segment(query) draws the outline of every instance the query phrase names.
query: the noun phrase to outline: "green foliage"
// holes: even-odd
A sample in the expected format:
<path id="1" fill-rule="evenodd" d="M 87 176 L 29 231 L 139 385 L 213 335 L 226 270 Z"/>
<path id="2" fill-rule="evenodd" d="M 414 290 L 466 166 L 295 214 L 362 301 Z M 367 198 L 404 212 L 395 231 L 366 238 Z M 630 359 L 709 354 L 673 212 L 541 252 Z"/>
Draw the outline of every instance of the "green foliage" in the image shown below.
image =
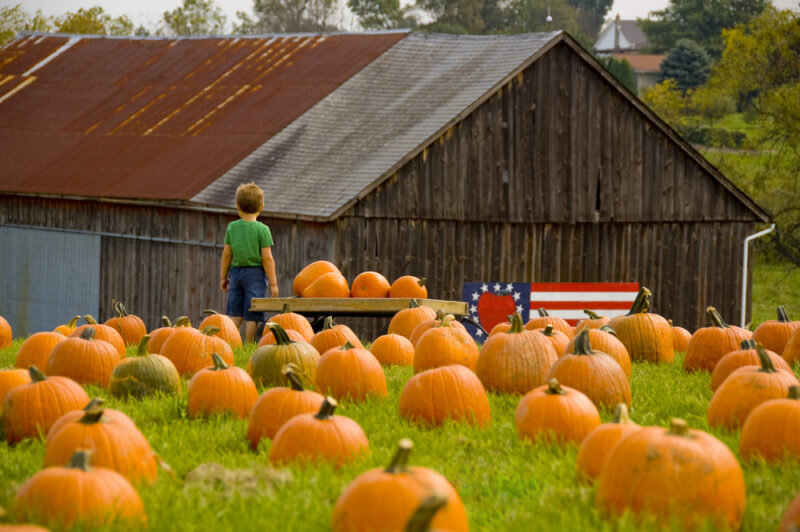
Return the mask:
<path id="1" fill-rule="evenodd" d="M 677 86 L 677 82 L 673 79 L 668 79 L 645 89 L 642 95 L 642 100 L 662 119 L 675 129 L 678 130 L 686 123 L 684 117 L 686 105 L 683 95 Z"/>
<path id="2" fill-rule="evenodd" d="M 105 35 L 132 35 L 134 27 L 133 23 L 127 16 L 113 17 L 100 6 L 96 6 L 86 9 L 80 9 L 76 12 L 69 12 L 54 19 L 55 31 L 62 33 Z"/>
<path id="3" fill-rule="evenodd" d="M 641 19 L 639 24 L 656 53 L 663 53 L 670 49 L 679 39 L 690 39 L 700 44 L 712 58 L 719 58 L 723 49 L 722 30 L 744 23 L 760 13 L 770 4 L 770 0 L 671 0 L 665 9 L 651 12 L 650 19 Z"/>
<path id="4" fill-rule="evenodd" d="M 362 26 L 366 29 L 374 30 L 377 29 L 391 29 L 404 27 L 408 27 L 413 22 L 405 17 L 405 10 L 400 4 L 400 0 L 348 0 L 348 6 L 358 18 Z"/>
<path id="5" fill-rule="evenodd" d="M 617 59 L 612 56 L 608 55 L 606 56 L 600 56 L 596 57 L 599 63 L 603 65 L 609 72 L 629 90 L 634 94 L 638 94 L 635 75 L 634 71 L 629 62 L 625 59 Z"/>
<path id="6" fill-rule="evenodd" d="M 164 11 L 163 16 L 163 21 L 169 33 L 176 36 L 213 35 L 219 35 L 225 33 L 226 16 L 220 7 L 215 4 L 213 0 L 183 0 L 183 4 L 171 11 Z"/>
<path id="7" fill-rule="evenodd" d="M 234 33 L 292 33 L 330 31 L 335 31 L 339 28 L 331 22 L 337 8 L 335 0 L 253 0 L 254 20 L 242 12 L 236 12 L 240 22 L 234 25 Z M 373 14 L 379 13 L 380 9 L 376 8 Z"/>
<path id="8" fill-rule="evenodd" d="M 710 59 L 701 46 L 689 39 L 681 39 L 676 44 L 667 54 L 661 65 L 661 81 L 668 79 L 675 79 L 678 90 L 685 93 L 688 89 L 692 89 L 704 84 L 708 78 L 710 70 Z"/>
<path id="9" fill-rule="evenodd" d="M 597 38 L 600 29 L 608 12 L 613 4 L 613 0 L 568 0 L 568 2 L 576 11 L 576 18 L 582 32 L 594 40 Z"/>
<path id="10" fill-rule="evenodd" d="M 11 39 L 18 33 L 22 31 L 43 32 L 53 31 L 50 19 L 43 15 L 42 11 L 38 10 L 33 16 L 24 11 L 21 4 L 17 4 L 13 6 L 0 6 L 0 47 Z"/>

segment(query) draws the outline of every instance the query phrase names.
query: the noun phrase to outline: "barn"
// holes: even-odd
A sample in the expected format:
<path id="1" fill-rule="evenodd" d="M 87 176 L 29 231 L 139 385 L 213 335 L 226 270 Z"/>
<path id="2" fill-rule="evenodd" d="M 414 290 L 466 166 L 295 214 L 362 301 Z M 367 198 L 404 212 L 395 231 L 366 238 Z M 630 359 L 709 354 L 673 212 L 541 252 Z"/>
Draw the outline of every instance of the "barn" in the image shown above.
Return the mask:
<path id="1" fill-rule="evenodd" d="M 0 50 L 0 310 L 19 334 L 48 329 L 80 312 L 110 318 L 112 299 L 120 300 L 154 328 L 162 315 L 200 317 L 202 308 L 224 308 L 224 295 L 218 287 L 219 258 L 226 225 L 236 217 L 233 195 L 237 184 L 253 180 L 265 190 L 263 221 L 271 227 L 281 295 L 290 295 L 292 277 L 311 260 L 329 259 L 351 280 L 364 270 L 379 270 L 390 280 L 406 273 L 426 277 L 432 297 L 460 300 L 462 283 L 477 280 L 638 282 L 654 291 L 654 310 L 692 329 L 705 323 L 704 308 L 711 303 L 732 319 L 740 310 L 742 242 L 768 215 L 609 74 L 573 38 L 563 32 L 501 36 L 462 36 L 398 32 L 185 38 L 121 38 L 23 33 Z"/>

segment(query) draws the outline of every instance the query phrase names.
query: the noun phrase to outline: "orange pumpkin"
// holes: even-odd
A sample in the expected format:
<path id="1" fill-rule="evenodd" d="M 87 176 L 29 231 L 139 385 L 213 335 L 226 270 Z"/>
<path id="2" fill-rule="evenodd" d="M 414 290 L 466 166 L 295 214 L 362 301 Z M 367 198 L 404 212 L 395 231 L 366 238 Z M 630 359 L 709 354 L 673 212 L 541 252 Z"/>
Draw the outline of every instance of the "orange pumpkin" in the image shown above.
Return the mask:
<path id="1" fill-rule="evenodd" d="M 623 316 L 618 316 L 609 321 L 609 326 L 616 331 L 618 339 L 623 343 L 632 361 L 645 361 L 653 363 L 671 363 L 674 358 L 673 340 L 672 331 L 667 320 L 659 315 L 649 312 L 651 300 L 651 291 L 645 287 L 641 287 L 629 313 Z"/>
<path id="2" fill-rule="evenodd" d="M 616 336 L 616 332 L 609 326 L 605 325 L 598 329 L 589 329 L 589 341 L 593 348 L 609 355 L 620 365 L 627 378 L 630 378 L 632 371 L 631 360 L 628 352 L 624 345 Z M 572 339 L 565 348 L 563 354 L 573 352 L 575 345 L 575 339 Z"/>
<path id="3" fill-rule="evenodd" d="M 751 334 L 743 329 L 727 325 L 714 307 L 708 307 L 707 311 L 713 323 L 711 327 L 700 328 L 693 334 L 688 344 L 683 364 L 683 369 L 688 372 L 701 371 L 712 371 L 720 359 L 728 353 L 738 350 L 742 342 L 750 338 Z"/>
<path id="4" fill-rule="evenodd" d="M 509 315 L 507 320 L 496 324 L 489 333 L 489 337 L 500 332 L 508 332 L 511 328 L 512 325 L 511 320 L 512 315 Z"/>
<path id="5" fill-rule="evenodd" d="M 68 377 L 81 384 L 95 384 L 102 387 L 108 387 L 112 371 L 120 361 L 120 356 L 112 344 L 103 340 L 95 339 L 95 327 L 90 326 L 82 331 L 80 337 L 70 337 L 59 343 L 53 348 L 48 357 L 45 371 L 46 375 Z"/>
<path id="6" fill-rule="evenodd" d="M 0 413 L 2 413 L 2 405 L 8 392 L 14 388 L 25 384 L 31 382 L 30 374 L 27 369 L 5 369 L 0 371 Z"/>
<path id="7" fill-rule="evenodd" d="M 341 324 L 335 324 L 331 315 L 324 319 L 323 328 L 314 335 L 309 342 L 319 353 L 323 354 L 333 348 L 340 347 L 348 342 L 357 347 L 363 347 L 362 343 L 354 332 L 348 326 Z"/>
<path id="8" fill-rule="evenodd" d="M 59 417 L 67 412 L 80 409 L 89 401 L 89 397 L 80 385 L 71 379 L 63 377 L 54 377 L 48 378 L 35 366 L 31 366 L 28 370 L 32 382 L 11 389 L 6 395 L 3 405 L 3 423 L 6 442 L 13 445 L 24 438 L 44 436 Z"/>
<path id="9" fill-rule="evenodd" d="M 285 422 L 299 414 L 318 412 L 324 400 L 322 395 L 313 391 L 304 390 L 301 378 L 297 373 L 298 369 L 294 364 L 286 364 L 283 369 L 283 373 L 290 383 L 290 388 L 282 387 L 276 387 L 266 391 L 257 400 L 249 416 L 247 435 L 252 450 L 257 450 L 260 440 L 264 438 L 273 439 Z"/>
<path id="10" fill-rule="evenodd" d="M 354 280 L 352 284 L 350 296 L 356 298 L 385 298 L 389 296 L 391 286 L 387 279 L 380 273 L 372 271 L 366 271 L 358 275 Z"/>
<path id="11" fill-rule="evenodd" d="M 572 338 L 574 336 L 575 332 L 571 325 L 564 319 L 556 316 L 550 316 L 546 309 L 541 307 L 536 310 L 539 316 L 531 319 L 524 325 L 525 329 L 530 330 L 543 329 L 548 325 L 552 325 L 553 329 L 564 333 L 568 338 Z"/>
<path id="12" fill-rule="evenodd" d="M 791 503 L 784 514 L 779 527 L 779 532 L 796 532 L 800 527 L 800 493 L 799 493 Z"/>
<path id="13" fill-rule="evenodd" d="M 519 438 L 534 441 L 542 440 L 561 443 L 573 442 L 580 444 L 589 433 L 602 423 L 598 410 L 589 398 L 581 392 L 559 384 L 558 379 L 551 379 L 548 384 L 535 388 L 522 397 L 516 409 L 515 422 Z"/>
<path id="14" fill-rule="evenodd" d="M 710 384 L 712 391 L 715 391 L 729 375 L 738 369 L 745 366 L 760 365 L 760 360 L 756 348 L 756 344 L 752 338 L 741 342 L 741 349 L 734 351 L 728 353 L 719 360 L 712 371 Z M 785 360 L 775 353 L 765 349 L 765 351 L 772 361 L 775 368 L 787 371 L 791 373 L 792 370 Z"/>
<path id="15" fill-rule="evenodd" d="M 792 364 L 800 362 L 800 329 L 799 329 L 793 333 L 783 350 L 782 357 L 787 363 Z"/>
<path id="16" fill-rule="evenodd" d="M 401 310 L 394 315 L 390 321 L 387 332 L 400 335 L 410 339 L 415 328 L 424 321 L 435 319 L 436 315 L 435 311 L 429 307 L 421 305 L 417 299 L 410 299 L 409 308 Z"/>
<path id="17" fill-rule="evenodd" d="M 575 327 L 575 334 L 586 327 L 593 329 L 599 329 L 604 326 L 609 324 L 610 318 L 606 316 L 602 316 L 593 311 L 585 308 L 583 311 L 589 317 L 580 321 Z"/>
<path id="18" fill-rule="evenodd" d="M 616 406 L 615 419 L 611 422 L 600 425 L 590 432 L 583 441 L 579 449 L 576 465 L 578 479 L 593 481 L 597 479 L 602 471 L 612 450 L 622 438 L 642 428 L 630 419 L 627 408 L 623 402 Z"/>
<path id="19" fill-rule="evenodd" d="M 313 329 L 307 318 L 300 314 L 292 312 L 289 303 L 283 305 L 282 312 L 273 316 L 267 321 L 279 324 L 285 331 L 293 330 L 301 334 L 304 342 L 309 342 L 314 335 Z M 268 329 L 265 328 L 264 335 L 268 334 Z"/>
<path id="20" fill-rule="evenodd" d="M 759 456 L 769 462 L 775 462 L 787 458 L 797 460 L 800 456 L 800 386 L 790 386 L 787 398 L 771 399 L 763 402 L 753 409 L 747 417 L 742 428 L 739 444 L 739 448 L 742 459 L 747 460 Z"/>
<path id="21" fill-rule="evenodd" d="M 424 333 L 430 329 L 441 325 L 442 321 L 445 316 L 445 312 L 439 309 L 433 319 L 427 319 L 419 323 L 414 329 L 408 339 L 415 347 L 419 339 Z M 456 319 L 449 320 L 448 326 L 463 329 L 466 333 L 466 328 Z"/>
<path id="22" fill-rule="evenodd" d="M 258 347 L 273 345 L 277 344 L 278 342 L 273 331 L 267 325 L 262 336 L 256 347 Z M 297 342 L 308 343 L 308 339 L 301 333 L 293 329 L 283 329 L 288 339 L 292 342 Z"/>
<path id="23" fill-rule="evenodd" d="M 372 530 L 410 530 L 406 526 L 417 508 L 434 492 L 440 495 L 442 501 L 429 524 L 437 529 L 456 532 L 469 530 L 466 511 L 456 491 L 444 476 L 429 468 L 407 465 L 408 458 L 413 445 L 410 439 L 402 439 L 399 444 L 398 449 L 388 467 L 373 468 L 356 477 L 344 490 L 336 502 L 331 521 L 331 527 L 334 532 L 366 532 Z M 385 504 L 388 497 L 392 499 L 392 504 Z M 413 530 L 430 530 L 426 528 Z"/>
<path id="24" fill-rule="evenodd" d="M 107 527 L 113 523 L 142 524 L 146 522 L 146 514 L 142 503 L 136 491 L 125 477 L 114 471 L 103 467 L 90 467 L 90 452 L 82 450 L 75 452 L 66 466 L 45 468 L 28 479 L 17 491 L 14 502 L 15 513 L 22 518 L 38 518 L 59 528 L 67 528 L 77 521 L 88 528 Z"/>
<path id="25" fill-rule="evenodd" d="M 559 357 L 548 339 L 538 332 L 523 329 L 521 313 L 517 312 L 512 317 L 511 328 L 507 333 L 501 332 L 490 336 L 482 346 L 477 360 L 475 372 L 488 391 L 514 394 L 523 394 L 545 383 L 548 370 Z"/>
<path id="26" fill-rule="evenodd" d="M 124 340 L 118 331 L 114 328 L 108 325 L 97 323 L 96 319 L 90 315 L 86 315 L 83 317 L 88 323 L 75 328 L 69 336 L 73 338 L 80 337 L 87 328 L 91 327 L 95 330 L 94 337 L 95 340 L 103 340 L 113 345 L 117 351 L 120 359 L 125 358 L 126 354 L 126 345 Z"/>
<path id="27" fill-rule="evenodd" d="M 141 398 L 158 394 L 177 395 L 181 394 L 181 380 L 177 370 L 169 359 L 161 355 L 148 353 L 147 348 L 149 344 L 150 337 L 146 334 L 142 339 L 134 356 L 128 357 L 119 362 L 112 371 L 109 384 L 109 392 L 114 397 L 130 397 Z"/>
<path id="28" fill-rule="evenodd" d="M 48 439 L 52 434 L 56 434 L 64 425 L 80 420 L 85 414 L 91 410 L 99 408 L 103 408 L 106 402 L 104 398 L 91 398 L 87 404 L 81 409 L 72 410 L 61 415 L 52 425 L 47 434 Z M 129 423 L 133 426 L 136 426 L 129 417 L 120 411 L 111 409 L 106 409 L 104 415 L 104 420 L 110 418 L 116 423 Z M 47 443 L 47 437 L 44 442 Z"/>
<path id="29" fill-rule="evenodd" d="M 411 422 L 437 426 L 443 424 L 446 420 L 463 421 L 481 427 L 488 426 L 492 416 L 486 391 L 481 382 L 475 374 L 463 366 L 454 364 L 424 371 L 411 377 L 403 387 L 397 409 L 401 417 Z"/>
<path id="30" fill-rule="evenodd" d="M 552 345 L 557 355 L 561 356 L 566 353 L 567 347 L 571 341 L 569 337 L 560 331 L 555 330 L 551 324 L 549 324 L 542 329 L 535 329 L 535 331 L 544 335 Z"/>
<path id="31" fill-rule="evenodd" d="M 320 276 L 309 285 L 303 292 L 302 297 L 307 298 L 350 298 L 350 289 L 346 279 L 341 273 L 335 272 L 329 272 Z"/>
<path id="32" fill-rule="evenodd" d="M 682 327 L 678 326 L 674 326 L 671 318 L 668 322 L 672 329 L 673 337 L 673 351 L 685 353 L 692 335 L 689 331 Z"/>
<path id="33" fill-rule="evenodd" d="M 342 273 L 335 265 L 327 261 L 321 260 L 313 262 L 302 269 L 297 275 L 293 281 L 293 293 L 297 296 L 302 296 L 305 289 L 315 281 L 319 277 L 324 274 L 329 272 Z"/>
<path id="34" fill-rule="evenodd" d="M 94 467 L 105 467 L 121 474 L 134 483 L 145 481 L 155 482 L 158 476 L 156 463 L 153 452 L 148 442 L 132 421 L 123 412 L 115 411 L 113 415 L 105 415 L 108 411 L 101 405 L 92 407 L 79 418 L 59 425 L 48 433 L 45 448 L 44 467 L 66 465 L 75 451 L 85 449 L 92 451 Z"/>
<path id="35" fill-rule="evenodd" d="M 363 429 L 352 419 L 343 416 L 333 415 L 338 404 L 334 398 L 326 397 L 317 413 L 300 414 L 292 418 L 283 425 L 275 436 L 270 450 L 269 457 L 271 463 L 278 464 L 295 461 L 306 463 L 319 460 L 329 462 L 336 466 L 340 466 L 345 462 L 358 458 L 369 451 L 369 444 Z"/>
<path id="36" fill-rule="evenodd" d="M 377 338 L 370 346 L 370 351 L 382 365 L 412 366 L 414 357 L 414 347 L 411 341 L 403 336 L 396 334 L 386 334 Z"/>
<path id="37" fill-rule="evenodd" d="M 50 353 L 56 345 L 66 339 L 64 335 L 54 332 L 39 332 L 29 336 L 20 347 L 15 360 L 15 366 L 19 368 L 23 368 L 27 369 L 30 365 L 35 365 L 38 367 L 45 367 Z"/>
<path id="38" fill-rule="evenodd" d="M 428 291 L 426 286 L 427 278 L 420 278 L 410 275 L 406 275 L 398 278 L 390 285 L 389 298 L 413 298 L 424 299 L 428 297 Z"/>
<path id="39" fill-rule="evenodd" d="M 428 369 L 454 364 L 460 364 L 475 372 L 479 354 L 479 350 L 476 343 L 465 330 L 449 326 L 454 319 L 453 315 L 446 315 L 439 326 L 432 328 L 421 335 L 415 347 L 414 362 L 414 372 L 418 373 Z"/>
<path id="40" fill-rule="evenodd" d="M 188 413 L 190 417 L 207 416 L 215 414 L 230 413 L 242 419 L 247 418 L 258 398 L 258 392 L 252 379 L 244 370 L 235 366 L 228 366 L 216 352 L 211 355 L 213 366 L 199 370 L 191 379 L 188 386 Z"/>
<path id="41" fill-rule="evenodd" d="M 59 333 L 65 336 L 69 336 L 75 330 L 76 326 L 77 320 L 82 317 L 79 315 L 75 315 L 67 324 L 63 324 L 56 327 L 53 332 Z"/>
<path id="42" fill-rule="evenodd" d="M 311 382 L 315 380 L 317 364 L 320 357 L 319 352 L 310 344 L 302 340 L 291 340 L 288 333 L 280 325 L 270 322 L 266 322 L 276 338 L 276 343 L 260 347 L 252 354 L 248 364 L 248 371 L 256 384 L 260 386 L 276 386 L 285 382 L 283 369 L 286 364 L 295 364 L 298 372 L 302 374 Z"/>
<path id="43" fill-rule="evenodd" d="M 383 397 L 388 395 L 386 380 L 381 366 L 377 359 L 367 350 L 362 347 L 357 347 L 348 342 L 344 346 L 332 348 L 325 352 L 319 360 L 317 364 L 315 379 L 316 388 L 322 392 L 330 395 L 339 400 L 346 398 L 356 401 L 361 401 L 366 399 L 368 395 Z"/>
<path id="44" fill-rule="evenodd" d="M 234 365 L 233 352 L 230 345 L 222 338 L 215 335 L 220 331 L 217 327 L 208 326 L 200 330 L 187 327 L 178 328 L 166 341 L 163 345 L 160 354 L 170 360 L 182 376 L 192 376 L 198 371 L 213 365 L 211 353 L 217 353 L 227 365 Z"/>
<path id="45" fill-rule="evenodd" d="M 207 316 L 202 320 L 198 326 L 198 330 L 202 331 L 209 327 L 214 327 L 218 329 L 214 334 L 228 343 L 231 348 L 239 347 L 243 346 L 241 334 L 238 327 L 235 324 L 232 318 L 224 314 L 221 314 L 211 309 L 204 309 L 203 314 Z"/>
<path id="46" fill-rule="evenodd" d="M 800 329 L 800 321 L 791 321 L 788 316 L 783 305 L 777 308 L 777 320 L 769 320 L 762 323 L 757 327 L 753 333 L 753 340 L 764 345 L 765 349 L 779 353 L 783 352 L 789 340 L 794 332 Z"/>
<path id="47" fill-rule="evenodd" d="M 0 350 L 11 346 L 13 339 L 13 335 L 11 327 L 7 320 L 0 316 Z"/>
<path id="48" fill-rule="evenodd" d="M 113 308 L 117 316 L 106 321 L 105 324 L 112 327 L 118 331 L 122 337 L 126 345 L 138 345 L 142 337 L 146 334 L 147 330 L 143 321 L 137 316 L 128 313 L 123 303 L 114 301 Z"/>
<path id="49" fill-rule="evenodd" d="M 762 346 L 757 345 L 757 351 L 760 361 L 760 366 L 746 366 L 738 369 L 729 375 L 715 392 L 708 406 L 707 417 L 711 427 L 723 426 L 732 429 L 743 424 L 751 411 L 760 404 L 769 399 L 787 397 L 790 386 L 800 385 L 797 379 L 792 373 L 781 370 L 776 370 L 771 360 Z"/>
<path id="50" fill-rule="evenodd" d="M 166 315 L 161 317 L 163 326 L 154 330 L 149 334 L 150 338 L 147 344 L 146 348 L 149 353 L 159 354 L 163 346 L 166 341 L 178 327 L 187 327 L 191 328 L 191 322 L 187 316 L 182 316 L 173 324 Z"/>

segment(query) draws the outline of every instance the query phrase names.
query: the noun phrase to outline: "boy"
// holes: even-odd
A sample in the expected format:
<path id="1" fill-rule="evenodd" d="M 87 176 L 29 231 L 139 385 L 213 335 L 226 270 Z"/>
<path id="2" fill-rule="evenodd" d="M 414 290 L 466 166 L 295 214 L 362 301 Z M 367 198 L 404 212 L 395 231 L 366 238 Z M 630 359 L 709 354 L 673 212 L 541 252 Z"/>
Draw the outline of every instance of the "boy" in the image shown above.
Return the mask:
<path id="1" fill-rule="evenodd" d="M 266 279 L 268 277 L 271 297 L 279 297 L 275 269 L 275 265 L 271 250 L 273 242 L 268 226 L 256 220 L 263 207 L 263 191 L 253 182 L 238 186 L 236 193 L 236 203 L 240 219 L 230 223 L 227 227 L 221 261 L 220 279 L 222 291 L 229 291 L 226 314 L 232 318 L 238 328 L 245 319 L 245 340 L 249 342 L 254 340 L 259 321 L 264 321 L 264 312 L 250 312 L 251 301 L 252 297 L 266 297 Z"/>

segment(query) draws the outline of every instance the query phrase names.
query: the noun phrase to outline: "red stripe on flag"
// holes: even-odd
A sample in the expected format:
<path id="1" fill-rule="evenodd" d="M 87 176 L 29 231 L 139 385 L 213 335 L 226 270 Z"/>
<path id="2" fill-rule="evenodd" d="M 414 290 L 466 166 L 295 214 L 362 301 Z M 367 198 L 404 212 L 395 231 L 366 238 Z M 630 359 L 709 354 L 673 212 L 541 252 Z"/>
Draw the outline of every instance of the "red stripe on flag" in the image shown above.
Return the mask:
<path id="1" fill-rule="evenodd" d="M 601 301 L 536 301 L 532 300 L 530 304 L 532 310 L 542 307 L 548 310 L 581 310 L 586 309 L 593 310 L 598 309 L 602 310 L 606 309 L 613 310 L 629 310 L 632 306 L 633 301 L 609 301 L 605 302 Z"/>
<path id="2" fill-rule="evenodd" d="M 639 288 L 639 283 L 583 283 L 579 282 L 571 283 L 544 283 L 538 282 L 536 283 L 531 283 L 531 292 L 540 292 L 638 292 Z"/>

